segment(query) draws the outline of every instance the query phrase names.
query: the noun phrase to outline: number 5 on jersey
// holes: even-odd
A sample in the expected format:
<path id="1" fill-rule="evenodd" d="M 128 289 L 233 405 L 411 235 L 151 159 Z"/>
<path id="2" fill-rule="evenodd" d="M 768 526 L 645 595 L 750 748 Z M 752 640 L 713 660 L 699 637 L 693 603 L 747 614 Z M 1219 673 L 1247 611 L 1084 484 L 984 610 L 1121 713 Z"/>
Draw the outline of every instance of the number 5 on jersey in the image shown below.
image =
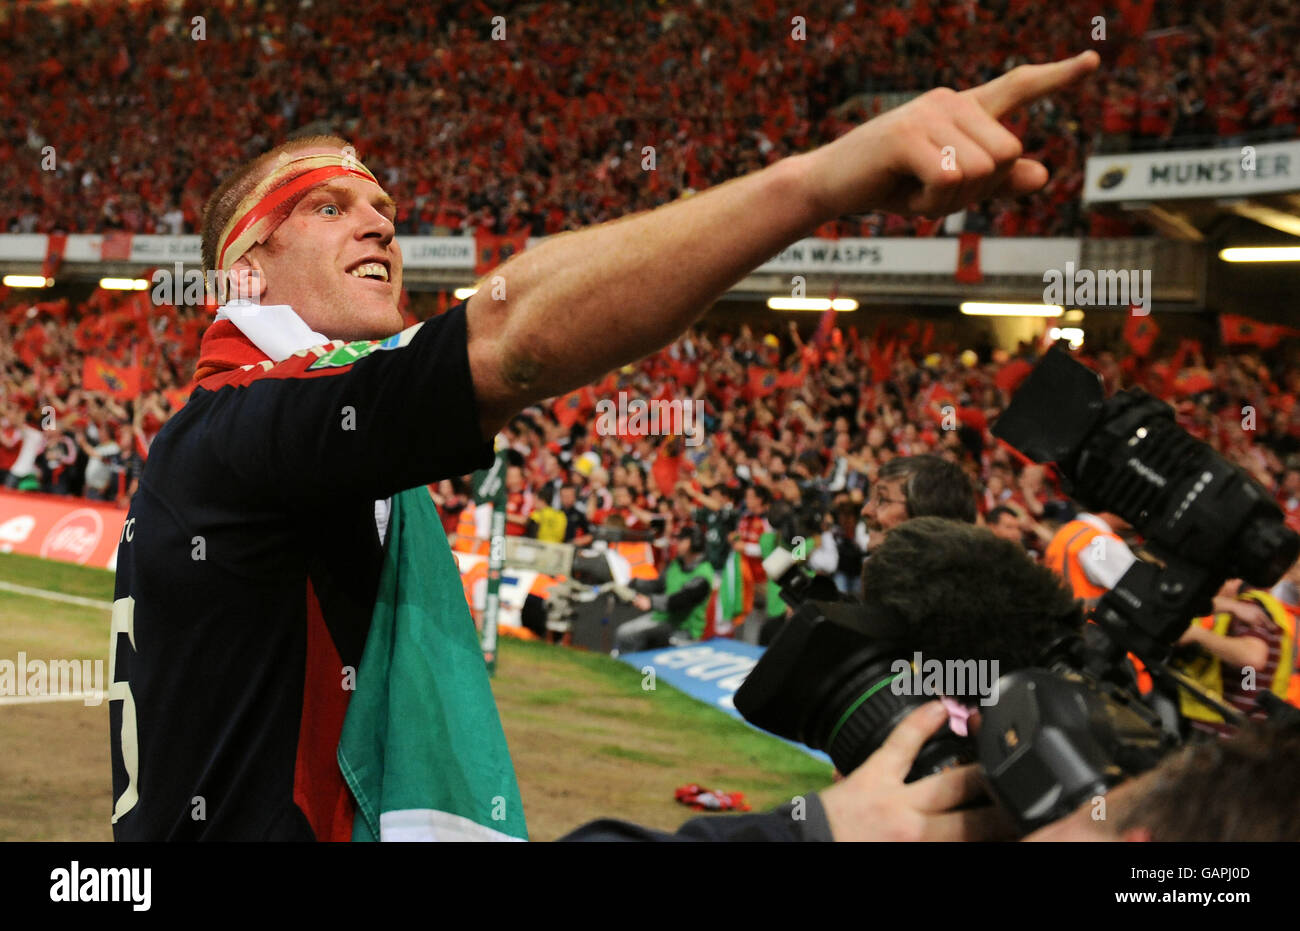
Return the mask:
<path id="1" fill-rule="evenodd" d="M 135 704 L 128 680 L 117 678 L 117 654 L 120 635 L 126 633 L 133 653 L 135 651 L 134 630 L 134 599 L 130 596 L 116 600 L 113 604 L 110 652 L 110 674 L 112 678 L 109 691 L 109 701 L 123 701 L 120 734 L 120 750 L 128 784 L 123 792 L 115 801 L 112 819 L 114 824 L 138 803 L 138 742 Z"/>

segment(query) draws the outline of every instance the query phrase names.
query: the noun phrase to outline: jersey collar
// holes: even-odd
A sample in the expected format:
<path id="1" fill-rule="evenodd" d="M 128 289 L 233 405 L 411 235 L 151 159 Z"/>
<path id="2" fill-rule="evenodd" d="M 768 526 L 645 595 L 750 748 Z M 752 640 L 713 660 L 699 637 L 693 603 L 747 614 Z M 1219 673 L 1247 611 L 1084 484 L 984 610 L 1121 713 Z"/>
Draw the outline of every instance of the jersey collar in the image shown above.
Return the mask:
<path id="1" fill-rule="evenodd" d="M 214 374 L 267 360 L 279 362 L 299 351 L 330 342 L 329 338 L 311 329 L 289 305 L 257 305 L 244 301 L 231 301 L 222 307 L 203 337 L 195 381 L 200 381 Z"/>

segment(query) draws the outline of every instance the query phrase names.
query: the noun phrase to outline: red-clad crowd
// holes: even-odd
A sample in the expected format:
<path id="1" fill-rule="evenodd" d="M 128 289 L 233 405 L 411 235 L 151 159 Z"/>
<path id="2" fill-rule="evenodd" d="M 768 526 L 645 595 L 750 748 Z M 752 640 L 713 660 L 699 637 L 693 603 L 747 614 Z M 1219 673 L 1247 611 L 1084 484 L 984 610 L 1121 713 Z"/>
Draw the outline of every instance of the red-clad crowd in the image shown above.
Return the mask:
<path id="1" fill-rule="evenodd" d="M 793 326 L 788 334 L 693 333 L 629 370 L 526 413 L 507 431 L 521 468 L 512 509 L 522 533 L 529 507 L 575 508 L 558 497 L 566 483 L 589 522 L 617 518 L 630 527 L 647 526 L 656 514 L 668 523 L 699 522 L 698 510 L 734 509 L 737 519 L 783 502 L 817 525 L 801 527 L 805 537 L 842 526 L 850 535 L 879 468 L 895 457 L 932 453 L 961 465 L 978 491 L 980 513 L 1010 506 L 1031 543 L 1066 513 L 1066 499 L 1045 468 L 1026 462 L 993 438 L 988 428 L 1031 367 L 1028 358 L 934 346 L 932 329 L 911 325 L 905 331 L 862 337 L 833 330 L 829 338 L 805 342 Z M 1133 353 L 1084 357 L 1101 375 L 1109 392 L 1136 384 L 1171 402 L 1181 425 L 1253 475 L 1277 496 L 1292 525 L 1300 529 L 1300 369 L 1297 360 L 1265 362 L 1259 354 L 1221 351 L 1210 360 L 1197 342 L 1186 340 L 1174 352 L 1145 359 Z M 634 424 L 608 431 L 596 403 L 622 393 L 649 401 L 702 401 L 701 443 L 692 447 L 690 437 L 638 436 Z"/>
<path id="2" fill-rule="evenodd" d="M 346 134 L 400 203 L 399 233 L 554 233 L 649 208 L 832 139 L 886 106 L 889 94 L 979 83 L 1021 62 L 1056 59 L 1092 45 L 1106 60 L 1101 77 L 1031 107 L 1011 124 L 1031 154 L 1054 170 L 1047 189 L 1032 199 L 969 213 L 966 229 L 996 235 L 1123 234 L 1134 228 L 1102 213 L 1083 214 L 1078 201 L 1084 149 L 1100 136 L 1165 138 L 1186 133 L 1296 132 L 1298 6 L 1283 1 L 1225 0 L 1207 6 L 1164 0 L 1119 0 L 1109 8 L 1090 2 L 906 0 L 874 5 L 854 0 L 815 8 L 774 0 L 726 0 L 705 4 L 537 2 L 500 12 L 484 2 L 409 4 L 401 0 L 297 0 L 282 4 L 143 0 L 127 3 L 27 3 L 0 7 L 0 232 L 197 232 L 202 205 L 227 169 L 294 132 L 332 130 Z M 821 235 L 930 234 L 938 224 L 873 214 L 826 224 Z"/>
<path id="3" fill-rule="evenodd" d="M 616 521 L 633 528 L 694 521 L 697 510 L 734 511 L 733 521 L 768 504 L 744 493 L 759 488 L 764 498 L 820 513 L 819 533 L 844 516 L 851 527 L 880 466 L 894 457 L 932 452 L 962 465 L 978 490 L 983 513 L 1004 504 L 1016 510 L 1027 533 L 1062 497 L 1042 468 L 1027 464 L 994 440 L 988 428 L 1029 368 L 1034 349 L 1020 356 L 937 345 L 933 324 L 862 335 L 823 323 L 806 341 L 793 323 L 785 334 L 694 330 L 662 351 L 595 384 L 526 411 L 506 431 L 518 472 L 509 474 L 509 533 L 528 533 L 532 511 L 548 506 L 570 513 L 570 540 L 586 526 Z M 75 309 L 65 300 L 33 304 L 16 292 L 0 297 L 0 472 L 12 485 L 124 501 L 155 434 L 185 398 L 210 308 L 152 307 L 146 293 L 100 291 Z M 1179 423 L 1253 475 L 1276 494 L 1295 526 L 1300 523 L 1300 364 L 1282 345 L 1265 353 L 1218 350 L 1209 358 L 1200 343 L 1184 340 L 1173 353 L 1104 352 L 1088 359 L 1111 390 L 1138 384 L 1175 405 Z M 659 427 L 628 417 L 638 399 L 665 412 Z M 468 489 L 462 482 L 440 488 L 450 521 Z M 115 483 L 95 464 L 106 460 Z"/>

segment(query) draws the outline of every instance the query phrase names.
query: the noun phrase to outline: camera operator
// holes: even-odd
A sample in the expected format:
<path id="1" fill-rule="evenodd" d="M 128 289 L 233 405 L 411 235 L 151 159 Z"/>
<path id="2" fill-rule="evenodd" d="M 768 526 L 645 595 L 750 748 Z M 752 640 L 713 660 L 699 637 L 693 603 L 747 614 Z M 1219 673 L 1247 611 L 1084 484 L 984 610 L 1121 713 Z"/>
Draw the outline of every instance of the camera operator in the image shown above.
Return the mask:
<path id="1" fill-rule="evenodd" d="M 1085 609 L 1092 609 L 1103 594 L 1115 586 L 1137 559 L 1119 533 L 1133 528 L 1121 516 L 1110 512 L 1093 513 L 1081 512 L 1071 521 L 1061 526 L 1050 542 L 1044 555 L 1044 564 L 1061 577 L 1069 590 L 1084 603 Z M 1160 702 L 1152 678 L 1139 658 L 1130 654 L 1138 690 L 1153 701 Z M 1172 709 L 1165 714 L 1172 715 Z"/>
<path id="2" fill-rule="evenodd" d="M 675 553 L 662 576 L 655 579 L 634 579 L 630 586 L 639 592 L 634 603 L 639 610 L 647 613 L 624 623 L 617 629 L 615 655 L 667 646 L 677 639 L 687 642 L 700 639 L 706 624 L 706 606 L 713 587 L 715 575 L 712 565 L 703 558 L 703 541 L 701 532 L 692 526 L 678 529 L 675 539 Z"/>
<path id="3" fill-rule="evenodd" d="M 1099 513 L 1083 512 L 1059 528 L 1049 544 L 1043 560 L 1052 570 L 1060 575 L 1076 597 L 1083 600 L 1090 609 L 1102 595 L 1116 584 L 1133 563 L 1135 556 L 1119 534 L 1132 528 L 1119 515 L 1107 512 Z"/>
<path id="4" fill-rule="evenodd" d="M 868 529 L 867 547 L 878 546 L 889 531 L 912 518 L 927 516 L 943 518 L 974 524 L 977 518 L 975 491 L 964 471 L 956 464 L 932 455 L 916 455 L 893 459 L 881 466 L 861 512 Z"/>

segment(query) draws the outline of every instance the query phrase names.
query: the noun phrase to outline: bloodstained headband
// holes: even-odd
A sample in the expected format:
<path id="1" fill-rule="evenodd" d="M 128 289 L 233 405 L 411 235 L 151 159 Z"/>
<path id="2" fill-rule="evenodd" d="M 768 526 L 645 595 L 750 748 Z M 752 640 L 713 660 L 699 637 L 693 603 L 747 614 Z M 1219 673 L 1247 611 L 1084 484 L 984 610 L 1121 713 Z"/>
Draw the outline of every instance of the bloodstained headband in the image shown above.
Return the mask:
<path id="1" fill-rule="evenodd" d="M 252 247 L 266 241 L 300 201 L 310 190 L 335 177 L 352 176 L 380 185 L 374 175 L 353 157 L 333 154 L 301 156 L 284 160 L 239 203 L 218 242 L 217 255 L 217 271 L 225 271 Z"/>

